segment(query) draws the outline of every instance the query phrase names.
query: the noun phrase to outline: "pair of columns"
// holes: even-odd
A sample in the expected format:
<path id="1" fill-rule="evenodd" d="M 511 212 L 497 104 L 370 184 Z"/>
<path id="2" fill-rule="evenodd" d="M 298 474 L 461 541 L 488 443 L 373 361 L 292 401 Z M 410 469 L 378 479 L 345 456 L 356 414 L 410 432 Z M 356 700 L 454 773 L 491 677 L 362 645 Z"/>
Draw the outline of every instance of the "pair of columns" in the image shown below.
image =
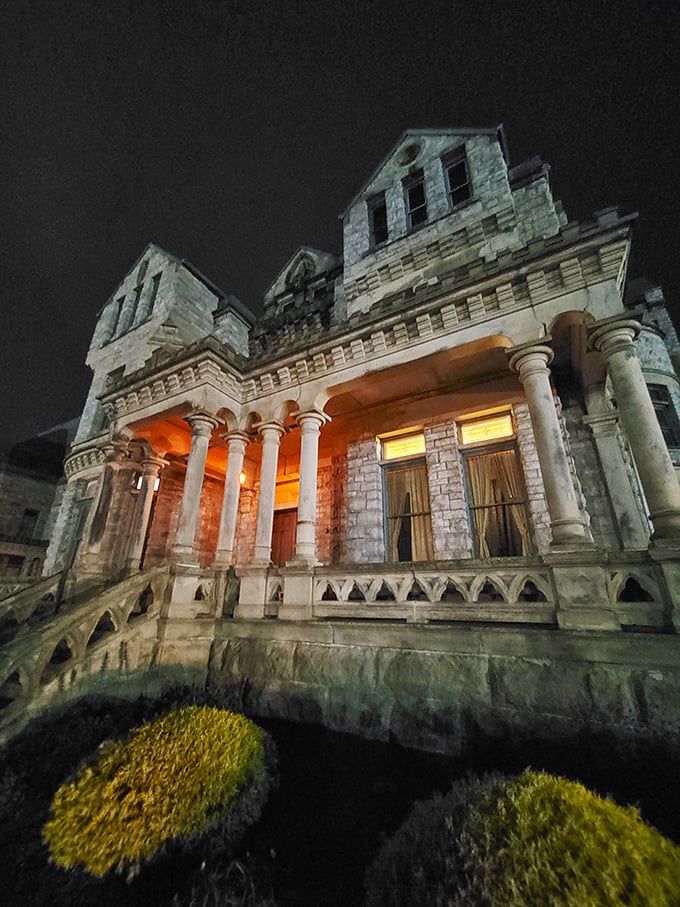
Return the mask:
<path id="1" fill-rule="evenodd" d="M 654 529 L 654 542 L 680 539 L 680 488 L 643 375 L 635 343 L 641 327 L 637 322 L 618 318 L 594 324 L 589 330 L 590 344 L 602 354 L 611 380 L 622 424 L 627 435 L 650 511 L 650 516 Z M 588 528 L 584 522 L 565 447 L 551 386 L 549 365 L 553 357 L 553 351 L 545 344 L 533 343 L 510 350 L 510 367 L 517 372 L 524 388 L 535 437 L 551 524 L 553 545 L 558 548 L 592 546 Z"/>
<path id="2" fill-rule="evenodd" d="M 301 429 L 300 482 L 295 560 L 306 563 L 316 563 L 316 507 L 319 435 L 321 427 L 329 418 L 317 410 L 295 414 Z M 186 418 L 193 429 L 179 520 L 173 554 L 178 559 L 195 560 L 197 545 L 196 537 L 199 521 L 201 492 L 210 436 L 218 421 L 207 413 L 195 413 Z M 262 442 L 262 451 L 254 559 L 256 566 L 270 563 L 279 447 L 285 428 L 279 421 L 270 421 L 257 426 Z M 232 563 L 240 493 L 240 480 L 246 448 L 251 439 L 246 432 L 235 430 L 227 434 L 228 460 L 215 563 L 217 567 L 225 569 Z"/>

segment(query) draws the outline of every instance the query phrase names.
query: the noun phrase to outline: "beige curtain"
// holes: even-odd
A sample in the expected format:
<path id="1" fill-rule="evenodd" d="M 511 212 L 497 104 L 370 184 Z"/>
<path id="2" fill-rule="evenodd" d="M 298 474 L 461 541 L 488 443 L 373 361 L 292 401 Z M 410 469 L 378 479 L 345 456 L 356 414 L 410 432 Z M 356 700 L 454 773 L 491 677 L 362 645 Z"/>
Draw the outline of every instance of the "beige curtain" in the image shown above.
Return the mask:
<path id="1" fill-rule="evenodd" d="M 490 512 L 488 505 L 493 504 L 492 495 L 492 477 L 488 464 L 488 456 L 468 457 L 467 465 L 472 497 L 472 504 L 476 506 L 472 511 L 473 522 L 479 556 L 483 558 L 489 557 L 490 553 L 486 538 Z"/>
<path id="2" fill-rule="evenodd" d="M 525 508 L 523 501 L 524 491 L 515 453 L 514 451 L 503 451 L 491 455 L 495 461 L 495 473 L 500 483 L 504 500 L 513 505 L 508 508 L 511 516 L 521 536 L 522 554 L 527 555 L 530 549 L 529 538 L 529 530 Z"/>
<path id="3" fill-rule="evenodd" d="M 390 470 L 387 475 L 388 512 L 390 533 L 390 553 L 392 562 L 399 562 L 398 542 L 406 519 L 410 522 L 411 557 L 413 561 L 433 560 L 434 554 L 430 518 L 430 505 L 426 466 L 418 466 L 404 469 Z"/>

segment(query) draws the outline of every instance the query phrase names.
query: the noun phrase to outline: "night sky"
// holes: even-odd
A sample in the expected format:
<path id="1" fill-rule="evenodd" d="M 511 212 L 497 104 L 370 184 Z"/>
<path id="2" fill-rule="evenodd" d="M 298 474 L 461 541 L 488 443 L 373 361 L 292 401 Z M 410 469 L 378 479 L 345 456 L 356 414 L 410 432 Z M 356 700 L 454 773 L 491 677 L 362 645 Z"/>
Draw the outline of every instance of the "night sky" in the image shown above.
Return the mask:
<path id="1" fill-rule="evenodd" d="M 0 143 L 2 235 L 0 414 L 3 447 L 79 414 L 90 382 L 85 357 L 98 312 L 149 241 L 189 260 L 224 290 L 257 311 L 264 291 L 300 244 L 341 252 L 340 213 L 406 127 L 505 126 L 513 164 L 538 153 L 552 165 L 553 187 L 571 219 L 587 219 L 593 211 L 615 204 L 625 213 L 639 211 L 630 274 L 648 276 L 680 301 L 679 189 L 680 5 L 677 0 L 558 2 L 458 0 L 229 2 L 225 0 L 5 0 L 0 35 Z"/>

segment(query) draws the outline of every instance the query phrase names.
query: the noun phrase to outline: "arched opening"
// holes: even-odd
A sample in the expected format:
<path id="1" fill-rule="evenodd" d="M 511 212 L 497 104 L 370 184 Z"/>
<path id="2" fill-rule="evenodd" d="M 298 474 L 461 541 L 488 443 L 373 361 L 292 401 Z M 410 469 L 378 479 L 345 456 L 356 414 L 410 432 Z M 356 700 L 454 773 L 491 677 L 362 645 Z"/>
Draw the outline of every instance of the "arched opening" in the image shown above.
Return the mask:
<path id="1" fill-rule="evenodd" d="M 62 638 L 56 646 L 50 658 L 43 671 L 40 682 L 43 685 L 49 682 L 58 674 L 61 669 L 72 657 L 72 651 L 69 643 L 66 638 Z"/>
<path id="2" fill-rule="evenodd" d="M 0 688 L 0 711 L 6 708 L 13 702 L 21 696 L 23 692 L 23 688 L 18 669 L 8 676 Z"/>
<path id="3" fill-rule="evenodd" d="M 98 642 L 105 636 L 115 631 L 116 628 L 110 612 L 106 611 L 101 615 L 88 641 L 88 648 L 94 645 Z"/>

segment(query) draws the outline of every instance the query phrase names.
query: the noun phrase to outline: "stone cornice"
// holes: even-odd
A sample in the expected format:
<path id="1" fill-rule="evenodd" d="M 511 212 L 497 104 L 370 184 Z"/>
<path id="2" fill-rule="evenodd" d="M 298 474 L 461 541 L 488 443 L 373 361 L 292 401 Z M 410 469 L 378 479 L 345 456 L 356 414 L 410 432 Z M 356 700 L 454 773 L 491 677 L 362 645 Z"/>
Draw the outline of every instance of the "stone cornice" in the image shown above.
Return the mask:
<path id="1" fill-rule="evenodd" d="M 99 447 L 88 445 L 75 450 L 67 457 L 64 466 L 64 471 L 68 480 L 80 473 L 102 465 L 105 461 L 105 456 L 103 452 Z"/>
<path id="2" fill-rule="evenodd" d="M 476 323 L 488 323 L 492 335 L 494 319 L 607 280 L 619 280 L 627 259 L 631 216 L 620 220 L 615 212 L 607 211 L 595 225 L 567 225 L 558 236 L 530 243 L 523 251 L 501 255 L 493 262 L 476 261 L 466 267 L 464 280 L 457 269 L 380 300 L 366 315 L 357 315 L 325 332 L 317 330 L 301 331 L 274 360 L 256 362 L 239 357 L 239 364 L 215 338 L 209 337 L 185 351 L 116 382 L 100 399 L 111 417 L 118 418 L 204 385 L 218 389 L 237 404 L 245 404 L 331 374 L 384 354 L 414 347 L 437 337 L 448 337 Z"/>

